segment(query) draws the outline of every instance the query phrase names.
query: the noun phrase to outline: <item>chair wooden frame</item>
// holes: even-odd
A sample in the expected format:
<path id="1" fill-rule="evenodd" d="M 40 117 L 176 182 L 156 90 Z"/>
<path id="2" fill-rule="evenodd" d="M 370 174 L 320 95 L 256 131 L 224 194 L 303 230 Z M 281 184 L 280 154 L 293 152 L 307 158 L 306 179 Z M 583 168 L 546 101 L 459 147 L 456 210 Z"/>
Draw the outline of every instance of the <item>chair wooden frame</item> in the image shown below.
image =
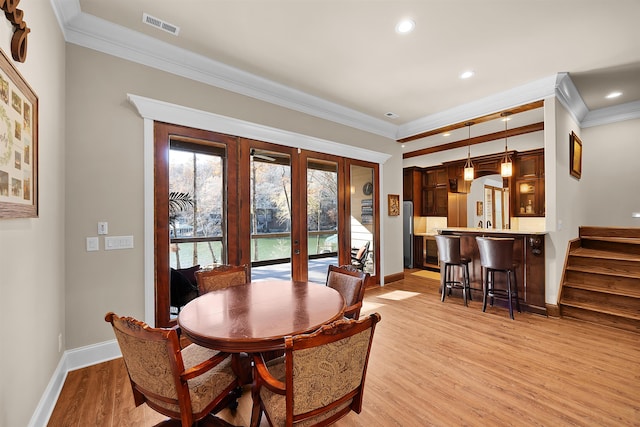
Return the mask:
<path id="1" fill-rule="evenodd" d="M 202 269 L 195 272 L 196 281 L 198 286 L 199 294 L 201 295 L 208 292 L 225 288 L 250 283 L 249 265 L 245 264 L 243 265 L 220 265 L 212 268 Z"/>
<path id="2" fill-rule="evenodd" d="M 358 320 L 362 306 L 366 287 L 370 279 L 370 274 L 362 271 L 356 267 L 351 265 L 345 265 L 341 266 L 329 265 L 328 270 L 326 285 L 335 289 L 342 295 L 345 300 L 346 307 L 344 313 L 345 317 Z"/>
<path id="3" fill-rule="evenodd" d="M 222 388 L 222 392 L 216 396 L 197 413 L 193 411 L 189 380 L 195 379 L 218 366 L 232 355 L 226 353 L 218 352 L 208 359 L 186 369 L 179 340 L 179 328 L 152 328 L 145 323 L 130 317 L 121 317 L 110 311 L 105 317 L 105 321 L 111 323 L 122 351 L 133 393 L 134 401 L 136 407 L 144 403 L 156 411 L 175 420 L 180 420 L 183 427 L 193 426 L 193 423 L 221 410 L 226 406 L 233 406 L 240 390 L 240 384 L 237 377 L 227 385 Z M 153 343 L 164 344 L 163 350 L 171 368 L 170 373 L 177 398 L 173 398 L 153 392 L 143 385 L 133 380 L 129 364 L 136 363 L 128 357 L 126 348 L 120 340 L 129 338 Z M 166 408 L 163 404 L 178 406 L 179 412 Z"/>
<path id="4" fill-rule="evenodd" d="M 359 248 L 351 248 L 351 264 L 360 270 L 363 270 L 365 265 L 366 259 L 368 255 L 370 248 L 370 242 L 368 241 Z M 358 255 L 361 250 L 362 252 L 359 257 Z"/>
<path id="5" fill-rule="evenodd" d="M 311 425 L 318 426 L 330 425 L 352 411 L 360 413 L 362 409 L 364 387 L 368 362 L 376 324 L 382 319 L 379 313 L 373 313 L 365 318 L 358 320 L 343 319 L 323 326 L 314 333 L 285 337 L 285 351 L 284 362 L 280 359 L 268 364 L 260 354 L 254 355 L 254 384 L 252 390 L 253 403 L 251 423 L 252 427 L 259 426 L 263 411 L 270 425 L 274 425 L 271 418 L 273 414 L 269 414 L 261 397 L 261 388 L 264 387 L 276 394 L 285 396 L 286 407 L 285 426 L 293 426 L 293 423 L 320 417 L 318 422 Z M 309 411 L 297 414 L 293 414 L 295 397 L 294 382 L 294 353 L 304 350 L 332 344 L 338 341 L 353 337 L 370 329 L 366 351 L 363 355 L 363 363 L 359 385 L 342 396 L 323 406 Z M 279 379 L 273 376 L 269 370 L 273 362 L 284 363 L 284 379 Z M 354 359 L 353 348 L 342 346 L 349 354 L 349 359 Z M 336 381 L 343 381 L 339 376 Z"/>

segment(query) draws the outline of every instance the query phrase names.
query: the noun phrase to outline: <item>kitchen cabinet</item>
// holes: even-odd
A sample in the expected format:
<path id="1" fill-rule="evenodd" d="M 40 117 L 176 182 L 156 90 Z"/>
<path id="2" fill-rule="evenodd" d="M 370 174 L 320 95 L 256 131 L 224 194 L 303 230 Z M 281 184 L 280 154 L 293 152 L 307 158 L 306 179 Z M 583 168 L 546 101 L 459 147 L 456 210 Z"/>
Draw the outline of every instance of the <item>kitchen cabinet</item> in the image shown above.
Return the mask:
<path id="1" fill-rule="evenodd" d="M 403 168 L 403 201 L 412 201 L 414 206 L 414 215 L 418 216 L 422 216 L 423 198 L 423 194 L 422 190 L 423 184 L 423 169 L 418 167 Z"/>
<path id="2" fill-rule="evenodd" d="M 515 187 L 513 193 L 513 215 L 519 217 L 541 217 L 545 216 L 545 194 L 544 189 L 545 185 L 544 170 L 544 150 L 533 150 L 535 151 L 517 157 L 515 164 Z"/>
<path id="3" fill-rule="evenodd" d="M 426 169 L 423 175 L 422 204 L 422 216 L 431 216 L 446 217 L 448 210 L 448 175 L 447 168 L 432 168 Z"/>

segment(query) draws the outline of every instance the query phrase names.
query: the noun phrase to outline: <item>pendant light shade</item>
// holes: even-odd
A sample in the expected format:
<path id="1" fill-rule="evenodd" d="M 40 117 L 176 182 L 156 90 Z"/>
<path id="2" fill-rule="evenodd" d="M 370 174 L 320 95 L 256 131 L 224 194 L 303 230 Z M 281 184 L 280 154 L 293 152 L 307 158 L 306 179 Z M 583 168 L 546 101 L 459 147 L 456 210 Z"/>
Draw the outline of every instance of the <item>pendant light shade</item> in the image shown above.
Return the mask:
<path id="1" fill-rule="evenodd" d="M 507 140 L 507 126 L 508 116 L 511 115 L 511 112 L 503 112 L 501 115 L 505 123 L 505 154 L 501 166 L 501 177 L 511 177 L 513 172 L 512 162 L 508 153 Z"/>
<path id="2" fill-rule="evenodd" d="M 468 156 L 467 161 L 464 168 L 464 181 L 473 181 L 475 174 L 473 163 L 471 162 L 470 155 L 470 127 L 475 123 L 471 122 L 464 123 L 468 128 Z"/>

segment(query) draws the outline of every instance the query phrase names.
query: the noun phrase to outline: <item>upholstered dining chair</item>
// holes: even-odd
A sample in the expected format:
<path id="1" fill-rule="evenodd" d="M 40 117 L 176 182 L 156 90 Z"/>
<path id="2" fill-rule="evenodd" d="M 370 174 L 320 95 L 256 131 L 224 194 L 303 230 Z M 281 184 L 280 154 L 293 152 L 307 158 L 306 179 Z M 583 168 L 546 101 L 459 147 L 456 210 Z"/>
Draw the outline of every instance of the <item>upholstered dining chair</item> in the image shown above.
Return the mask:
<path id="1" fill-rule="evenodd" d="M 326 285 L 336 290 L 341 294 L 345 301 L 346 307 L 344 314 L 345 317 L 355 319 L 359 318 L 366 286 L 370 277 L 370 273 L 365 273 L 353 266 L 349 265 L 339 266 L 329 265 L 328 270 Z"/>
<path id="2" fill-rule="evenodd" d="M 248 283 L 250 281 L 248 265 L 220 265 L 212 268 L 202 269 L 195 272 L 196 281 L 200 295 L 216 290 Z"/>
<path id="3" fill-rule="evenodd" d="M 330 425 L 352 411 L 360 413 L 362 409 L 364 386 L 369 356 L 376 325 L 381 318 L 377 312 L 359 320 L 342 319 L 324 326 L 314 333 L 285 337 L 285 356 L 268 362 L 258 354 L 254 355 L 254 383 L 252 389 L 253 404 L 251 426 L 255 427 L 259 426 L 263 412 L 271 426 L 289 426 L 295 425 L 313 426 Z"/>
<path id="4" fill-rule="evenodd" d="M 239 383 L 232 367 L 232 359 L 230 355 L 193 344 L 181 348 L 179 343 L 178 328 L 153 328 L 131 317 L 121 317 L 109 311 L 104 318 L 112 326 L 124 359 L 133 392 L 135 407 L 145 403 L 154 410 L 174 420 L 180 420 L 183 427 L 191 426 L 194 422 L 205 418 L 229 405 L 233 408 L 237 405 L 236 399 L 239 395 Z"/>

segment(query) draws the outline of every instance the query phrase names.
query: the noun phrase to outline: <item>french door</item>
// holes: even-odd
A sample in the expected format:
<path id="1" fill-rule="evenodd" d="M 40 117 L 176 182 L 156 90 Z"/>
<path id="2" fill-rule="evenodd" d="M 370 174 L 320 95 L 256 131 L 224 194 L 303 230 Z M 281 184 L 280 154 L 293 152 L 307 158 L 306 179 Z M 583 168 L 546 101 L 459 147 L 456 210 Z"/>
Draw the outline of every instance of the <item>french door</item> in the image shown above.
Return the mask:
<path id="1" fill-rule="evenodd" d="M 193 279 L 193 270 L 213 264 L 250 264 L 251 280 L 274 279 L 287 279 L 325 283 L 328 264 L 350 264 L 352 250 L 357 250 L 367 241 L 368 253 L 361 267 L 375 276 L 379 271 L 377 260 L 379 227 L 377 197 L 377 165 L 325 154 L 175 125 L 155 123 L 155 278 L 156 326 L 172 325 L 180 307 L 196 294 L 178 295 L 177 277 L 185 283 Z"/>

